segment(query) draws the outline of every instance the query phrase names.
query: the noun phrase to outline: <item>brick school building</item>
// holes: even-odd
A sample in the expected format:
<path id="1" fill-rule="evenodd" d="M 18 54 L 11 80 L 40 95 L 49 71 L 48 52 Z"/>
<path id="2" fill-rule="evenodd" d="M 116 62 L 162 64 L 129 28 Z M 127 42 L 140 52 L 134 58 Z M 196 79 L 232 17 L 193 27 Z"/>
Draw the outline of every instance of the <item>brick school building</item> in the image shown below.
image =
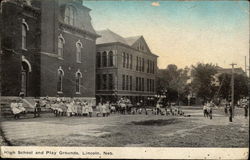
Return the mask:
<path id="1" fill-rule="evenodd" d="M 95 102 L 95 78 L 96 70 L 95 65 L 96 59 L 96 40 L 99 36 L 96 33 L 91 23 L 91 18 L 89 14 L 91 10 L 83 5 L 81 0 L 28 0 L 24 1 L 16 0 L 6 0 L 1 2 L 1 43 L 0 62 L 1 74 L 1 96 L 18 96 L 22 94 L 26 97 L 43 97 L 47 96 L 52 97 L 60 96 L 61 97 L 80 97 Z"/>

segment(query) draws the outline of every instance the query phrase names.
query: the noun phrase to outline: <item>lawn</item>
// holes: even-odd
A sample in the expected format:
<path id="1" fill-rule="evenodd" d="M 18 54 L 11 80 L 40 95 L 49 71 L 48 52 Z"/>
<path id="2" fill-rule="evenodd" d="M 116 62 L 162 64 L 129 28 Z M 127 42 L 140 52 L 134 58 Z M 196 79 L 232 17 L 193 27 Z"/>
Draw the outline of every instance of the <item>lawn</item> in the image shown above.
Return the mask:
<path id="1" fill-rule="evenodd" d="M 242 116 L 242 110 L 237 110 L 235 115 L 234 122 L 228 122 L 228 117 L 225 116 L 222 109 L 214 110 L 214 116 L 212 120 L 203 117 L 202 110 L 194 110 L 190 109 L 184 112 L 191 115 L 191 117 L 173 116 L 139 115 L 113 115 L 109 117 L 94 117 L 90 118 L 74 117 L 43 117 L 39 119 L 27 119 L 16 121 L 4 121 L 2 124 L 2 128 L 6 139 L 14 146 L 37 146 L 62 146 L 111 147 L 196 147 L 248 147 L 249 131 L 249 121 Z"/>

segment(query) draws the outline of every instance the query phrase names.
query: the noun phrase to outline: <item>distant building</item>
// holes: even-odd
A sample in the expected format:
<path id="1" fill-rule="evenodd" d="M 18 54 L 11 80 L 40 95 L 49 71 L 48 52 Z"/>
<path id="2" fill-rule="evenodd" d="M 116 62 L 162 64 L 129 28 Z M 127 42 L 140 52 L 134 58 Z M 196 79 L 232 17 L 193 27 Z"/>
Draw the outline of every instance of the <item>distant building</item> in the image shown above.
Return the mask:
<path id="1" fill-rule="evenodd" d="M 96 76 L 96 95 L 97 101 L 116 100 L 122 97 L 126 97 L 130 99 L 134 103 L 141 100 L 147 101 L 147 98 L 155 96 L 155 89 L 157 66 L 157 56 L 151 52 L 145 40 L 142 36 L 131 37 L 125 38 L 109 30 L 103 30 L 96 32 L 102 37 L 97 39 Z"/>
<path id="2" fill-rule="evenodd" d="M 232 72 L 232 68 L 224 68 L 217 66 L 217 70 L 218 74 L 226 73 L 231 74 Z M 240 67 L 236 68 L 238 67 L 234 68 L 234 73 L 236 74 L 240 74 L 245 75 L 246 74 L 242 68 Z"/>
<path id="3" fill-rule="evenodd" d="M 91 22 L 91 18 L 89 14 L 90 9 L 82 5 L 82 0 L 28 0 L 24 1 L 18 0 L 6 0 L 1 2 L 1 14 L 2 18 L 1 35 L 1 47 L 2 51 L 1 58 L 1 92 L 2 96 L 17 96 L 21 93 L 29 97 L 43 97 L 45 96 L 56 97 L 57 95 L 65 97 L 80 97 L 95 101 L 95 60 L 96 48 L 95 41 L 98 36 L 92 26 Z"/>
<path id="4" fill-rule="evenodd" d="M 213 83 L 217 86 L 221 85 L 220 84 L 218 77 L 222 74 L 232 74 L 232 68 L 224 68 L 217 66 L 216 65 L 217 69 L 217 72 L 214 77 L 215 79 L 215 83 Z M 239 68 L 234 68 L 234 74 L 247 75 L 241 67 L 237 67 Z"/>

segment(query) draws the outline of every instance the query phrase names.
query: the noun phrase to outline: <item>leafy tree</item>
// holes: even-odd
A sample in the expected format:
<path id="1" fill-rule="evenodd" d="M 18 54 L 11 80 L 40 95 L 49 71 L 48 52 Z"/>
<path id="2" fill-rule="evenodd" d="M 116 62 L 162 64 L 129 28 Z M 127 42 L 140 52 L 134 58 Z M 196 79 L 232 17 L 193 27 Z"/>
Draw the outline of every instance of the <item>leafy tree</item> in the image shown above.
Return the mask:
<path id="1" fill-rule="evenodd" d="M 238 74 L 234 74 L 234 99 L 236 103 L 241 97 L 249 95 L 248 94 L 248 80 L 246 75 Z M 231 79 L 232 75 L 228 73 L 223 73 L 218 76 L 219 83 L 220 85 L 219 96 L 224 99 L 230 100 L 231 94 Z"/>
<path id="2" fill-rule="evenodd" d="M 205 101 L 209 99 L 212 99 L 216 92 L 217 88 L 215 85 L 215 79 L 214 77 L 217 72 L 216 66 L 212 64 L 207 64 L 199 63 L 195 66 L 192 66 L 191 74 L 192 78 L 191 87 L 195 94 L 196 92 L 197 97 L 198 97 Z"/>
<path id="3" fill-rule="evenodd" d="M 160 71 L 157 78 L 157 92 L 159 93 L 163 90 L 167 90 L 167 95 L 168 101 L 172 101 L 170 102 L 176 101 L 184 96 L 187 80 L 189 79 L 188 74 L 189 69 L 188 68 L 182 69 L 178 69 L 177 65 L 171 64 L 167 66 L 167 68 Z"/>

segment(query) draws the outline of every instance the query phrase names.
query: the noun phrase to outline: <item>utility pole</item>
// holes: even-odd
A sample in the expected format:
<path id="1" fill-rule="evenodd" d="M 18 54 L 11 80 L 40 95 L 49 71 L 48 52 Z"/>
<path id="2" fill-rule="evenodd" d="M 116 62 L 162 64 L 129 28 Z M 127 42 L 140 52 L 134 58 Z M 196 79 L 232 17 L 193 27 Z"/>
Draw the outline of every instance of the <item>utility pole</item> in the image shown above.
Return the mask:
<path id="1" fill-rule="evenodd" d="M 247 64 L 246 59 L 246 55 L 245 58 L 245 72 L 247 76 L 247 65 L 246 62 Z"/>
<path id="2" fill-rule="evenodd" d="M 232 113 L 231 114 L 230 116 L 233 116 L 231 118 L 235 117 L 234 116 L 234 66 L 238 64 L 231 63 L 233 64 L 229 64 L 232 66 L 232 72 L 231 87 L 231 107 L 230 105 Z"/>
<path id="3" fill-rule="evenodd" d="M 248 71 L 249 71 L 248 78 L 248 113 L 249 115 L 250 101 L 250 47 L 249 50 L 249 55 L 248 59 L 249 57 Z M 250 45 L 250 41 L 249 39 L 249 43 Z"/>

